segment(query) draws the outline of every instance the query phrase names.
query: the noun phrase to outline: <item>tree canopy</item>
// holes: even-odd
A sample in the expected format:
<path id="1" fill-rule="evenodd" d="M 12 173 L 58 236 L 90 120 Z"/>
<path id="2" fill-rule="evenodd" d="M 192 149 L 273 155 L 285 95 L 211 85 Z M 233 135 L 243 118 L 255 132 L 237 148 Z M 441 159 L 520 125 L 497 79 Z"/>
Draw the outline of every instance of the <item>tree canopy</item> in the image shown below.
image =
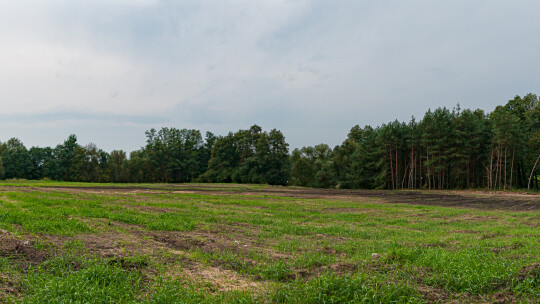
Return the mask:
<path id="1" fill-rule="evenodd" d="M 0 143 L 0 179 L 44 179 L 93 182 L 158 182 L 177 183 L 198 181 L 203 182 L 216 182 L 255 183 L 328 188 L 332 187 L 378 189 L 447 189 L 480 188 L 492 189 L 539 188 L 540 128 L 540 103 L 536 94 L 528 94 L 523 97 L 517 96 L 489 113 L 479 110 L 462 109 L 459 105 L 451 110 L 443 107 L 427 111 L 422 119 L 417 121 L 414 117 L 408 122 L 394 121 L 377 126 L 353 126 L 342 144 L 332 148 L 325 144 L 298 148 L 289 153 L 289 146 L 282 132 L 276 129 L 265 131 L 257 125 L 222 136 L 207 132 L 204 138 L 199 130 L 168 128 L 146 130 L 146 146 L 130 153 L 118 149 L 108 153 L 91 143 L 84 146 L 79 144 L 75 135 L 71 135 L 62 143 L 54 147 L 32 147 L 28 150 L 18 138 L 12 138 Z"/>

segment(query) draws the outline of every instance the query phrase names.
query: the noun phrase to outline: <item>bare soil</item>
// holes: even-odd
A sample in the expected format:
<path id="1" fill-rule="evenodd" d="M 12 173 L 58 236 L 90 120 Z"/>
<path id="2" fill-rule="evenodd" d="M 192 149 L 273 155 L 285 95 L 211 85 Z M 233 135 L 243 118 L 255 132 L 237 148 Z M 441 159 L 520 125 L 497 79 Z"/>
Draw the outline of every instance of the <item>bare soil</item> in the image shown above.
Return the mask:
<path id="1" fill-rule="evenodd" d="M 0 229 L 0 257 L 4 257 L 12 259 L 19 263 L 26 265 L 33 264 L 38 264 L 45 260 L 47 255 L 45 251 L 34 248 L 32 241 L 28 240 L 21 240 L 16 238 L 8 232 Z"/>
<path id="2" fill-rule="evenodd" d="M 0 229 L 0 258 L 7 258 L 11 260 L 14 266 L 18 267 L 26 271 L 31 265 L 36 265 L 44 261 L 47 256 L 47 252 L 34 248 L 32 241 L 16 238 L 10 233 L 4 230 Z M 18 298 L 19 289 L 17 280 L 9 274 L 0 273 L 0 303 L 3 303 L 2 299 L 7 299 L 10 297 Z"/>

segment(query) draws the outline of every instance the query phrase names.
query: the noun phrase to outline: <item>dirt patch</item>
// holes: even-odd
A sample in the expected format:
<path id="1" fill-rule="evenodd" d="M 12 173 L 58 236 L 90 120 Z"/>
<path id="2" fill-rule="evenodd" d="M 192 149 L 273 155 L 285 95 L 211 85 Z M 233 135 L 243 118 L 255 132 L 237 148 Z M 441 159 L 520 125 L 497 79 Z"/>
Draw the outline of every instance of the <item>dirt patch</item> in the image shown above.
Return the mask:
<path id="1" fill-rule="evenodd" d="M 518 303 L 515 296 L 511 293 L 505 292 L 498 292 L 493 294 L 480 296 L 481 295 L 472 295 L 468 293 L 452 293 L 448 292 L 442 288 L 433 286 L 419 285 L 417 289 L 426 303 L 452 303 L 456 304 L 461 303 L 491 303 L 489 304 L 498 303 L 500 304 L 505 303 Z"/>
<path id="2" fill-rule="evenodd" d="M 110 265 L 115 265 L 127 270 L 139 270 L 148 267 L 148 263 L 144 260 L 136 260 L 136 261 L 124 258 L 116 258 L 111 260 L 107 263 Z"/>
<path id="3" fill-rule="evenodd" d="M 229 239 L 215 234 L 202 232 L 192 233 L 170 232 L 160 231 L 152 233 L 156 241 L 166 244 L 168 247 L 183 251 L 187 251 L 195 249 L 200 249 L 208 253 L 217 252 L 232 252 L 246 255 L 254 247 L 250 239 L 246 238 L 236 240 Z"/>
<path id="4" fill-rule="evenodd" d="M 445 290 L 441 288 L 437 288 L 432 286 L 421 285 L 417 287 L 420 294 L 421 294 L 423 299 L 427 301 L 429 303 L 442 303 L 447 302 L 448 298 L 449 300 L 449 295 Z"/>
<path id="5" fill-rule="evenodd" d="M 501 304 L 506 303 L 518 303 L 518 302 L 514 294 L 510 292 L 498 292 L 496 293 L 483 299 L 483 300 L 489 303 Z"/>
<path id="6" fill-rule="evenodd" d="M 472 195 L 471 193 L 464 191 L 430 191 L 426 192 L 414 191 L 383 191 L 378 194 L 383 202 L 392 203 L 404 203 L 414 205 L 426 205 L 463 208 L 488 209 L 495 209 L 521 211 L 540 210 L 540 196 L 536 195 L 525 196 L 521 195 L 501 195 L 497 193 L 484 192 Z M 478 220 L 486 220 L 491 218 L 483 218 Z"/>
<path id="7" fill-rule="evenodd" d="M 269 209 L 269 207 L 265 206 L 261 206 L 251 205 L 253 206 L 249 206 L 249 208 L 258 209 Z"/>
<path id="8" fill-rule="evenodd" d="M 182 268 L 172 267 L 166 276 L 175 278 L 182 274 L 196 282 L 202 283 L 204 288 L 208 288 L 211 292 L 224 291 L 243 291 L 256 292 L 259 290 L 264 290 L 267 283 L 268 282 L 254 281 L 243 276 L 233 271 L 221 267 L 205 265 L 191 261 L 192 262 L 182 264 Z"/>
<path id="9" fill-rule="evenodd" d="M 167 247 L 176 250 L 184 251 L 201 250 L 208 253 L 219 253 L 230 252 L 238 256 L 239 260 L 233 263 L 223 262 L 216 262 L 215 266 L 221 266 L 235 270 L 242 268 L 246 264 L 256 264 L 256 262 L 248 258 L 249 254 L 253 252 L 264 255 L 273 260 L 288 260 L 292 255 L 277 252 L 271 247 L 272 243 L 260 243 L 255 238 L 242 233 L 237 233 L 233 226 L 231 230 L 184 232 L 174 232 L 158 231 L 150 233 L 156 242 L 162 243 Z"/>
<path id="10" fill-rule="evenodd" d="M 446 221 L 448 223 L 453 223 L 474 222 L 483 222 L 496 220 L 499 219 L 495 216 L 477 216 L 468 214 L 464 214 Z"/>
<path id="11" fill-rule="evenodd" d="M 289 277 L 289 281 L 296 279 L 302 279 L 306 280 L 315 278 L 328 271 L 330 271 L 338 275 L 351 274 L 356 272 L 360 270 L 360 265 L 356 263 L 344 262 L 340 262 L 327 265 L 321 265 L 319 264 L 313 265 L 309 268 L 305 269 L 295 269 L 294 274 Z"/>
<path id="12" fill-rule="evenodd" d="M 207 281 L 211 282 L 219 291 L 225 291 L 255 289 L 259 287 L 260 282 L 256 282 L 247 280 L 239 275 L 231 271 L 225 269 L 221 269 L 217 267 L 206 267 L 200 268 L 191 269 L 187 271 L 192 277 L 200 277 Z"/>
<path id="13" fill-rule="evenodd" d="M 449 233 L 453 233 L 468 234 L 480 234 L 480 232 L 479 231 L 469 230 L 452 230 L 450 231 L 449 232 Z"/>
<path id="14" fill-rule="evenodd" d="M 336 249 L 328 246 L 325 246 L 319 251 L 327 255 L 333 255 L 337 257 L 343 258 L 347 256 L 347 253 Z"/>
<path id="15" fill-rule="evenodd" d="M 540 216 L 535 216 L 528 219 L 524 222 L 524 225 L 528 226 L 532 228 L 540 228 Z"/>
<path id="16" fill-rule="evenodd" d="M 112 257 L 125 256 L 129 254 L 125 248 L 127 244 L 124 240 L 128 237 L 120 234 L 104 234 L 100 235 L 87 235 L 80 238 L 83 241 L 86 248 L 90 253 L 98 255 L 104 257 Z"/>
<path id="17" fill-rule="evenodd" d="M 154 257 L 159 256 L 168 249 L 163 244 L 152 240 L 148 233 L 138 226 L 104 219 L 82 219 L 80 220 L 102 232 L 91 234 L 81 234 L 70 237 L 65 237 L 53 235 L 39 235 L 40 242 L 52 244 L 55 250 L 61 252 L 70 251 L 70 245 L 79 241 L 86 253 L 92 255 L 107 258 L 122 258 L 140 255 L 146 255 Z M 77 251 L 79 244 L 75 248 Z M 105 230 L 99 229 L 105 227 Z"/>
<path id="18" fill-rule="evenodd" d="M 118 258 L 142 255 L 157 257 L 161 256 L 163 252 L 167 250 L 163 244 L 151 239 L 146 232 L 134 229 L 124 232 L 114 231 L 105 233 L 84 235 L 77 236 L 75 239 L 83 242 L 86 249 L 92 254 L 108 258 Z"/>
<path id="19" fill-rule="evenodd" d="M 540 282 L 540 264 L 532 264 L 532 265 L 524 267 L 519 271 L 517 275 L 517 279 L 520 281 L 524 281 L 528 279 L 531 279 L 535 281 Z"/>
<path id="20" fill-rule="evenodd" d="M 347 273 L 351 273 L 357 271 L 359 267 L 358 264 L 348 263 L 335 263 L 327 266 L 327 269 L 334 271 L 336 273 L 340 274 Z"/>
<path id="21" fill-rule="evenodd" d="M 18 289 L 15 282 L 9 277 L 8 276 L 4 274 L 0 274 L 0 303 L 1 303 L 3 299 L 7 299 L 8 297 L 12 297 L 17 295 L 18 293 Z"/>
<path id="22" fill-rule="evenodd" d="M 433 243 L 424 244 L 420 247 L 431 248 L 445 248 L 449 246 L 449 243 L 441 242 L 437 242 Z"/>
<path id="23" fill-rule="evenodd" d="M 37 249 L 33 247 L 33 241 L 15 238 L 12 234 L 4 230 L 0 229 L 0 258 L 7 258 L 16 267 L 25 271 L 30 267 L 38 264 L 47 259 L 47 252 Z M 3 301 L 12 298 L 16 300 L 21 300 L 18 278 L 17 280 L 7 274 L 0 273 L 0 303 L 3 303 Z"/>
<path id="24" fill-rule="evenodd" d="M 170 208 L 157 207 L 151 206 L 137 205 L 123 204 L 125 205 L 121 205 L 126 208 L 126 209 L 138 211 L 154 213 L 171 213 L 180 211 L 178 209 Z"/>
<path id="25" fill-rule="evenodd" d="M 486 233 L 481 236 L 481 239 L 489 239 L 494 238 L 505 235 L 501 233 Z"/>
<path id="26" fill-rule="evenodd" d="M 33 247 L 33 241 L 27 240 L 21 240 L 14 238 L 11 234 L 6 231 L 0 231 L 0 257 L 7 257 L 19 262 L 23 265 L 34 264 L 38 264 L 45 260 L 48 254 L 45 251 L 37 249 Z"/>
<path id="27" fill-rule="evenodd" d="M 160 242 L 167 244 L 171 248 L 182 250 L 190 250 L 196 248 L 200 248 L 207 249 L 204 251 L 211 251 L 217 247 L 214 240 L 208 240 L 196 239 L 190 236 L 172 232 L 158 232 L 153 234 L 155 239 Z"/>
<path id="28" fill-rule="evenodd" d="M 344 207 L 342 208 L 325 208 L 321 210 L 321 212 L 326 213 L 350 213 L 365 214 L 367 213 L 365 209 L 359 208 L 348 208 Z"/>

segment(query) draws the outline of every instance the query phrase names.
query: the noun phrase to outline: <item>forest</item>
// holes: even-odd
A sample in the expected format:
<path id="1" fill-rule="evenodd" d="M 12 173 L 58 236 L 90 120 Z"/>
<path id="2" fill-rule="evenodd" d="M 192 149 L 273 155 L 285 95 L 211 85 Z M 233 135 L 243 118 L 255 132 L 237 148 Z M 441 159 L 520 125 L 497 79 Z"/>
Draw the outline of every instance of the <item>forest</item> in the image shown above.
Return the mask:
<path id="1" fill-rule="evenodd" d="M 408 122 L 394 121 L 374 127 L 357 125 L 352 127 L 343 143 L 333 148 L 323 144 L 295 149 L 291 152 L 283 134 L 278 130 L 264 131 L 257 125 L 221 137 L 208 132 L 203 136 L 199 130 L 168 128 L 146 131 L 146 146 L 130 153 L 120 150 L 106 152 L 91 143 L 85 146 L 78 144 L 76 135 L 71 135 L 62 143 L 54 147 L 26 147 L 18 138 L 12 138 L 0 144 L 0 179 L 47 179 L 64 181 L 132 183 L 147 182 L 173 183 L 196 182 L 240 183 L 302 186 L 324 188 L 403 189 L 478 189 L 499 190 L 528 189 L 539 190 L 540 126 L 540 101 L 536 94 L 528 94 L 523 97 L 517 96 L 488 114 L 481 110 L 461 109 L 459 105 L 452 109 L 442 108 L 427 111 L 419 122 L 414 117 Z"/>

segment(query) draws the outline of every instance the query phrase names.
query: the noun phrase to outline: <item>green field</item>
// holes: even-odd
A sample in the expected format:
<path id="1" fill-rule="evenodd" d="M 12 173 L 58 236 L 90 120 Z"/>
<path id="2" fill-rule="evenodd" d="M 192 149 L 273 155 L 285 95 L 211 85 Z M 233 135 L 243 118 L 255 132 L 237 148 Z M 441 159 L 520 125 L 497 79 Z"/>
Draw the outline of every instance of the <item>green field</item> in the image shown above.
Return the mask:
<path id="1" fill-rule="evenodd" d="M 540 303 L 540 199 L 538 195 L 471 192 L 349 191 L 245 185 L 205 184 L 94 184 L 53 182 L 5 181 L 0 183 L 0 303 L 337 303 L 513 303 Z"/>

